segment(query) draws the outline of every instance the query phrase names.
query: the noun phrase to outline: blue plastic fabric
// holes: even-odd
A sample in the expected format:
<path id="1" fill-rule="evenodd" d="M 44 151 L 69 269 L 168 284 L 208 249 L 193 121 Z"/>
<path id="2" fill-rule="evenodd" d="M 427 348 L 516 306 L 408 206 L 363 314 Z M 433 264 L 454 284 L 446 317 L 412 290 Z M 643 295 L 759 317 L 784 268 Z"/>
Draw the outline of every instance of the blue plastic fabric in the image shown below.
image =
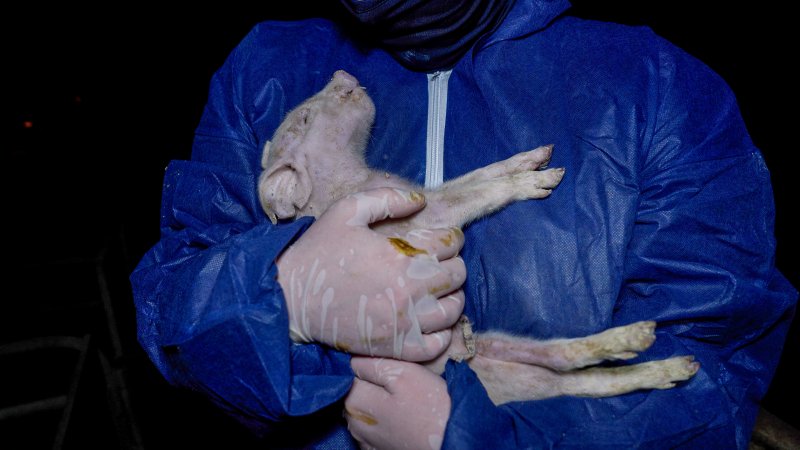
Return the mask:
<path id="1" fill-rule="evenodd" d="M 659 322 L 656 344 L 633 362 L 693 353 L 703 366 L 694 378 L 672 390 L 639 392 L 605 399 L 559 398 L 493 407 L 469 366 L 449 362 L 445 376 L 453 403 L 444 448 L 746 448 L 759 402 L 773 375 L 796 304 L 797 292 L 774 268 L 773 202 L 768 169 L 746 132 L 733 95 L 721 79 L 700 62 L 643 28 L 587 21 L 560 15 L 568 6 L 566 1 L 519 0 L 496 32 L 482 39 L 455 66 L 450 80 L 445 145 L 445 180 L 542 144 L 555 144 L 552 167 L 566 166 L 566 176 L 549 199 L 517 203 L 468 227 L 463 255 L 467 265 L 466 311 L 478 331 L 495 329 L 538 338 L 582 336 L 643 319 Z M 329 21 L 319 20 L 261 23 L 246 37 L 212 79 L 207 107 L 197 131 L 191 160 L 171 162 L 165 175 L 160 240 L 144 257 L 132 275 L 141 344 L 169 382 L 201 392 L 270 442 L 312 448 L 352 448 L 339 409 L 352 380 L 347 355 L 320 346 L 290 344 L 283 295 L 276 281 L 275 257 L 309 225 L 309 219 L 272 226 L 260 209 L 255 193 L 261 150 L 287 111 L 323 87 L 337 68 L 351 72 L 366 86 L 378 110 L 367 155 L 370 165 L 423 182 L 427 99 L 426 74 L 407 70 L 384 51 L 359 48 Z"/>

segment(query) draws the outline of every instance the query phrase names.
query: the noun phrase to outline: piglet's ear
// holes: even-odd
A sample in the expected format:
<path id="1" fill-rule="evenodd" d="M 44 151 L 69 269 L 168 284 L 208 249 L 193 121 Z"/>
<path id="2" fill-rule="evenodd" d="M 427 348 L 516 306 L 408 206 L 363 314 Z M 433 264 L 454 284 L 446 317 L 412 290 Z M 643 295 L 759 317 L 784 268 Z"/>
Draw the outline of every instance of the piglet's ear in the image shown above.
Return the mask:
<path id="1" fill-rule="evenodd" d="M 306 206 L 310 198 L 311 192 L 310 178 L 303 162 L 294 158 L 288 161 L 283 161 L 279 164 L 262 172 L 259 178 L 258 189 L 259 199 L 263 209 L 273 224 L 277 223 L 277 219 L 284 219 L 296 217 L 299 211 Z"/>

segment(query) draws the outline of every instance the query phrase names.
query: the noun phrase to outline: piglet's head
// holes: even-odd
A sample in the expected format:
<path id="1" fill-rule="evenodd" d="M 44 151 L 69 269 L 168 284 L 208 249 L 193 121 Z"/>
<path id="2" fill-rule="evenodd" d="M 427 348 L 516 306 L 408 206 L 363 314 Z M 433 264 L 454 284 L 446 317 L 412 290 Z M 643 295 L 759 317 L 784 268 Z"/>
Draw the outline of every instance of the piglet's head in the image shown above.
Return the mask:
<path id="1" fill-rule="evenodd" d="M 320 183 L 337 178 L 332 172 L 350 164 L 363 164 L 364 151 L 375 114 L 375 108 L 372 101 L 353 76 L 341 70 L 335 73 L 330 81 L 323 89 L 290 112 L 264 147 L 261 162 L 263 170 L 259 178 L 258 189 L 259 198 L 262 208 L 274 224 L 277 220 L 306 215 L 318 215 L 329 205 L 319 204 L 325 202 L 324 186 L 314 186 L 314 182 Z"/>

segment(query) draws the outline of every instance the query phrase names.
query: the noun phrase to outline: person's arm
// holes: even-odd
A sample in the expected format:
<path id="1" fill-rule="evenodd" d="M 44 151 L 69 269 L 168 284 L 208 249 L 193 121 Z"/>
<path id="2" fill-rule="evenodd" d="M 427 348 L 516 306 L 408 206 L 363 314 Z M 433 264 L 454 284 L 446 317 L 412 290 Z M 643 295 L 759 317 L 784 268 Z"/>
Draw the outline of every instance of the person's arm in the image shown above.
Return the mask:
<path id="1" fill-rule="evenodd" d="M 652 62 L 654 81 L 648 89 L 642 126 L 638 181 L 639 195 L 637 213 L 624 242 L 627 255 L 611 324 L 622 325 L 641 320 L 655 320 L 659 325 L 654 346 L 632 363 L 681 355 L 695 355 L 701 370 L 690 380 L 671 389 L 638 392 L 599 400 L 567 397 L 494 406 L 467 365 L 448 363 L 446 375 L 452 403 L 443 448 L 747 448 L 758 405 L 773 375 L 795 307 L 798 294 L 774 267 L 773 202 L 768 170 L 746 131 L 733 95 L 721 79 L 691 57 L 664 46 Z"/>
<path id="2" fill-rule="evenodd" d="M 409 279 L 402 285 L 396 305 L 373 300 L 386 293 L 385 279 L 396 280 L 406 273 L 412 257 L 399 254 L 388 240 L 369 228 L 369 222 L 409 214 L 424 206 L 422 198 L 394 190 L 344 199 L 314 223 L 307 217 L 291 223 L 270 224 L 259 203 L 256 188 L 262 144 L 277 126 L 287 108 L 304 99 L 300 94 L 288 100 L 281 96 L 300 85 L 309 90 L 308 83 L 273 79 L 256 89 L 249 85 L 255 69 L 271 66 L 257 59 L 270 57 L 253 40 L 265 38 L 253 32 L 236 49 L 212 79 L 208 103 L 196 132 L 191 161 L 173 161 L 165 173 L 161 213 L 161 239 L 144 257 L 131 276 L 136 306 L 140 342 L 160 372 L 173 384 L 200 392 L 258 434 L 274 433 L 293 418 L 313 414 L 343 398 L 353 381 L 349 355 L 314 341 L 358 350 L 362 338 L 380 338 L 380 330 L 392 330 L 407 339 L 394 345 L 368 346 L 379 354 L 402 349 L 410 355 L 414 349 L 424 355 L 435 343 L 434 356 L 443 350 L 449 336 L 435 337 L 436 332 L 449 333 L 449 324 L 407 320 L 398 324 L 393 306 L 409 312 L 422 291 L 430 298 L 428 280 Z M 286 254 L 287 279 L 307 275 L 313 266 L 319 269 L 312 280 L 304 280 L 299 288 L 306 294 L 295 296 L 295 308 L 301 315 L 300 327 L 314 343 L 292 343 L 286 299 L 278 279 L 278 259 Z M 370 300 L 370 306 L 362 308 L 375 332 L 361 337 L 359 325 L 343 316 L 330 343 L 313 333 L 325 322 L 324 308 L 306 307 L 311 298 L 329 307 L 328 321 L 349 311 L 354 318 L 359 311 L 359 298 L 346 298 L 345 287 Z M 449 278 L 453 270 L 462 272 L 451 281 L 455 290 L 463 280 L 463 262 L 454 257 L 446 264 L 428 264 Z M 357 254 L 362 272 L 356 280 L 338 263 Z M 351 213 L 361 207 L 374 213 L 355 220 Z M 335 267 L 314 264 L 315 258 L 325 255 Z M 320 428 L 330 430 L 330 420 L 313 422 Z M 452 310 L 454 323 L 464 302 Z M 312 433 L 307 425 L 305 434 L 294 439 L 309 438 Z M 457 239 L 453 249 L 459 249 L 464 239 Z M 257 55 L 250 54 L 253 47 L 263 52 Z"/>
<path id="3" fill-rule="evenodd" d="M 162 238 L 144 257 L 132 275 L 140 342 L 158 369 L 171 383 L 203 392 L 242 421 L 258 429 L 268 420 L 279 421 L 285 416 L 308 414 L 337 400 L 346 393 L 352 380 L 346 355 L 314 345 L 292 346 L 289 339 L 287 316 L 283 295 L 277 282 L 276 257 L 312 222 L 307 219 L 277 227 L 257 220 L 257 202 L 249 193 L 252 175 L 226 171 L 220 167 L 197 161 L 177 161 L 170 164 L 165 176 L 162 206 Z"/>

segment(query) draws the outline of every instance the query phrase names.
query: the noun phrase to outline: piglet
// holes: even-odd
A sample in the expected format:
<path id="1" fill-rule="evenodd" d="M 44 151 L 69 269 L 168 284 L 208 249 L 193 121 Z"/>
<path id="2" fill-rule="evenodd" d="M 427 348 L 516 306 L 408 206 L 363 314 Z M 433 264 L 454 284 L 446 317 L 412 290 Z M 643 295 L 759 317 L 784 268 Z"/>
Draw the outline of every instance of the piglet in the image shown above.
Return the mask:
<path id="1" fill-rule="evenodd" d="M 398 250 L 414 257 L 415 248 L 401 237 L 414 230 L 453 227 L 460 228 L 515 201 L 547 198 L 565 175 L 562 168 L 544 169 L 551 157 L 553 146 L 549 145 L 530 150 L 473 171 L 433 189 L 425 189 L 393 174 L 371 169 L 366 164 L 364 154 L 376 109 L 366 91 L 352 75 L 340 69 L 323 89 L 290 112 L 264 147 L 258 193 L 262 208 L 272 222 L 304 216 L 318 217 L 332 204 L 346 195 L 381 187 L 391 187 L 413 192 L 424 192 L 427 207 L 410 217 L 383 221 L 373 225 L 373 229 L 387 235 Z M 592 367 L 604 361 L 630 359 L 651 346 L 655 339 L 655 322 L 645 321 L 614 328 L 583 338 L 541 340 L 512 336 L 499 332 L 473 333 L 468 318 L 462 317 L 452 335 L 450 346 L 441 358 L 426 364 L 440 374 L 447 359 L 465 360 L 478 376 L 494 404 L 569 395 L 599 397 L 617 395 L 641 389 L 665 389 L 692 377 L 700 367 L 690 355 L 618 367 Z"/>

